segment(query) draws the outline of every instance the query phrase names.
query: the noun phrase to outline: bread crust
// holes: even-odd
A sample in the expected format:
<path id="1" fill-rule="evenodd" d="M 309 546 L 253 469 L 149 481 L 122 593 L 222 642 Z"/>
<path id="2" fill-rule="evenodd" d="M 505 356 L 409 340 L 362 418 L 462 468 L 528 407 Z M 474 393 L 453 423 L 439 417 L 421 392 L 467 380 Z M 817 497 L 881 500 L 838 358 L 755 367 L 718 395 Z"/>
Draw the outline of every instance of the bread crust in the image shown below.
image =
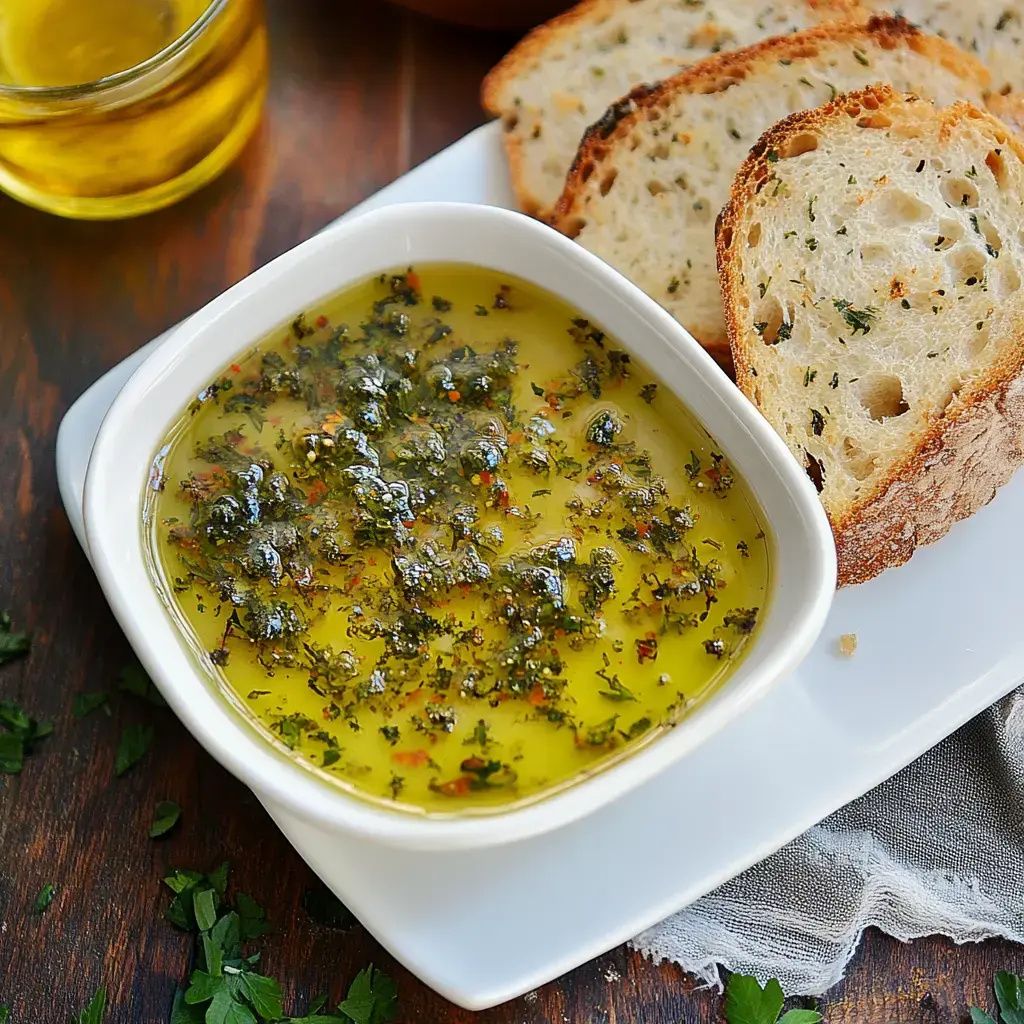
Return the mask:
<path id="1" fill-rule="evenodd" d="M 564 37 L 577 33 L 584 24 L 597 23 L 630 5 L 633 0 L 583 0 L 575 6 L 532 30 L 487 73 L 481 85 L 480 99 L 483 109 L 492 116 L 510 119 L 513 113 L 508 100 L 503 99 L 505 91 L 537 60 L 542 58 L 547 47 Z M 513 186 L 520 210 L 539 219 L 548 220 L 552 214 L 526 187 L 523 172 L 523 142 L 506 120 L 503 138 Z M 868 11 L 855 0 L 792 0 L 834 20 L 850 21 L 868 18 Z"/>
<path id="2" fill-rule="evenodd" d="M 953 70 L 957 75 L 987 84 L 988 72 L 979 61 L 946 40 L 923 32 L 900 16 L 874 15 L 865 22 L 855 21 L 833 22 L 788 35 L 773 37 L 743 49 L 714 55 L 653 86 L 639 86 L 611 107 L 584 135 L 551 219 L 552 226 L 571 236 L 578 225 L 574 224 L 588 181 L 614 153 L 618 142 L 629 135 L 640 121 L 651 119 L 683 93 L 710 93 L 720 91 L 747 78 L 761 66 L 800 56 L 810 48 L 869 39 L 882 48 L 910 47 Z"/>
<path id="3" fill-rule="evenodd" d="M 826 508 L 837 546 L 839 586 L 861 583 L 908 560 L 918 546 L 939 540 L 957 522 L 980 510 L 1024 462 L 1024 326 L 1000 358 L 984 375 L 967 385 L 943 412 L 933 416 L 913 449 L 895 463 L 867 494 L 841 513 Z M 748 204 L 771 175 L 768 154 L 784 147 L 788 139 L 864 110 L 873 110 L 917 100 L 880 84 L 841 96 L 817 109 L 794 114 L 769 129 L 752 149 L 735 179 L 730 199 L 717 220 L 716 255 L 738 386 L 756 406 L 756 379 L 752 373 L 747 343 L 751 339 L 743 317 L 740 245 Z M 1024 143 L 1000 121 L 967 101 L 932 113 L 939 121 L 939 136 L 948 135 L 961 119 L 984 121 L 997 145 L 1011 149 L 1024 164 Z"/>
<path id="4" fill-rule="evenodd" d="M 868 17 L 866 21 L 833 22 L 785 36 L 774 37 L 740 50 L 723 53 L 707 59 L 658 84 L 638 86 L 606 111 L 603 117 L 587 130 L 567 177 L 566 184 L 549 220 L 553 227 L 572 238 L 577 235 L 590 180 L 600 181 L 605 163 L 614 160 L 618 145 L 628 138 L 639 122 L 657 117 L 681 94 L 705 94 L 721 91 L 755 73 L 761 68 L 802 56 L 816 48 L 865 42 L 886 49 L 911 48 L 950 68 L 960 78 L 977 80 L 983 86 L 987 81 L 987 71 L 981 63 L 944 39 L 922 32 L 903 18 L 885 15 Z M 733 368 L 728 333 L 701 333 L 697 339 L 730 376 Z M 519 141 L 506 138 L 507 147 Z"/>

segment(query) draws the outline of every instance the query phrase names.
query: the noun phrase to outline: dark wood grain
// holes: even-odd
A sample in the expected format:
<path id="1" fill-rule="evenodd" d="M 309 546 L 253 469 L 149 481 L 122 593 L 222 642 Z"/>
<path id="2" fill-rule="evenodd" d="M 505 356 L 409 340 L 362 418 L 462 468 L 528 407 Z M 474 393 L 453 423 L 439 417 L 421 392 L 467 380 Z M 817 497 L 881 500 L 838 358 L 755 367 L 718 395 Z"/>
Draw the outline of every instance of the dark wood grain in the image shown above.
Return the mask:
<path id="1" fill-rule="evenodd" d="M 173 992 L 188 968 L 189 941 L 161 920 L 167 897 L 159 881 L 171 866 L 209 867 L 230 860 L 237 884 L 265 904 L 277 929 L 264 945 L 264 963 L 300 1005 L 322 989 L 340 997 L 347 980 L 371 959 L 394 974 L 400 986 L 402 1021 L 490 1024 L 672 1024 L 720 1020 L 718 994 L 699 990 L 674 966 L 654 966 L 623 950 L 614 951 L 531 996 L 476 1016 L 452 1007 L 394 964 L 361 929 L 333 931 L 314 925 L 301 908 L 302 893 L 316 880 L 271 824 L 253 796 L 205 755 L 170 714 L 124 695 L 82 722 L 71 718 L 71 697 L 84 690 L 109 689 L 130 654 L 72 535 L 58 499 L 52 458 L 56 428 L 67 406 L 103 371 L 259 265 L 297 243 L 363 198 L 480 122 L 475 92 L 482 75 L 510 40 L 447 26 L 364 0 L 271 0 L 273 78 L 265 123 L 239 162 L 220 181 L 177 207 L 139 220 L 109 225 L 59 221 L 0 198 L 0 601 L 36 639 L 31 658 L 0 671 L 0 696 L 12 697 L 57 727 L 20 778 L 5 778 L 0 791 L 0 1003 L 12 1006 L 12 1024 L 64 1024 L 100 983 L 110 992 L 109 1024 L 167 1021 Z M 910 1024 L 958 1020 L 971 1002 L 989 1005 L 989 979 L 997 967 L 1024 968 L 1024 953 L 999 942 L 958 949 L 939 939 L 905 946 L 869 932 L 847 981 L 821 1003 L 830 1024 Z M 112 776 L 119 731 L 136 720 L 157 725 L 157 741 L 145 761 L 120 780 Z M 153 807 L 161 799 L 175 799 L 185 810 L 180 828 L 161 842 L 145 838 Z M 32 913 L 34 896 L 46 881 L 58 885 L 57 899 L 44 916 Z"/>

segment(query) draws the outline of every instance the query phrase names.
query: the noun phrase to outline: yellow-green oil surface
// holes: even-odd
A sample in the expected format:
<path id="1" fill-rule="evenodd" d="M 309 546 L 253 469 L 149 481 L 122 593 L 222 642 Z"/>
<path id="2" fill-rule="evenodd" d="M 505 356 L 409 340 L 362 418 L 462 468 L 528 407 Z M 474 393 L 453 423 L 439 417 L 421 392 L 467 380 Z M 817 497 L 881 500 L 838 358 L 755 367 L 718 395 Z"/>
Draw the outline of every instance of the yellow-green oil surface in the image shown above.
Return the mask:
<path id="1" fill-rule="evenodd" d="M 144 512 L 158 583 L 197 653 L 264 733 L 357 794 L 408 809 L 451 814 L 498 808 L 545 795 L 601 768 L 670 728 L 723 681 L 755 634 L 769 585 L 768 544 L 752 500 L 711 438 L 619 343 L 552 296 L 526 283 L 467 265 L 426 265 L 382 275 L 345 291 L 264 340 L 201 393 L 171 434 L 157 461 Z"/>

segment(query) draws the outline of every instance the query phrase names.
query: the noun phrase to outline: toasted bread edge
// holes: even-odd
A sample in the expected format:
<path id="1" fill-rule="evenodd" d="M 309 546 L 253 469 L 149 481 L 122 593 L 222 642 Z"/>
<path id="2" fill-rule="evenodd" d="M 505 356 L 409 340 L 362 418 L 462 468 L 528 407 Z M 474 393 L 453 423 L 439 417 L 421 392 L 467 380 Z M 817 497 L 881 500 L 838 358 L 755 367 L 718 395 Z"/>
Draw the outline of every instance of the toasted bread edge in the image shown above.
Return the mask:
<path id="1" fill-rule="evenodd" d="M 888 568 L 906 563 L 918 546 L 940 540 L 956 522 L 968 517 L 988 503 L 1024 462 L 1024 323 L 1015 342 L 987 374 L 972 383 L 948 409 L 938 416 L 916 446 L 864 497 L 841 517 L 828 511 L 838 554 L 839 586 L 865 582 Z M 716 255 L 738 386 L 755 405 L 755 386 L 745 345 L 748 339 L 738 299 L 741 290 L 739 245 L 746 203 L 771 175 L 768 153 L 781 149 L 789 137 L 823 126 L 837 116 L 847 116 L 851 104 L 871 110 L 917 98 L 902 95 L 885 84 L 845 94 L 819 108 L 794 114 L 769 129 L 752 149 L 736 177 L 729 202 L 719 216 L 716 227 Z M 999 145 L 1010 147 L 1024 163 L 1024 143 L 992 114 L 965 101 L 934 112 L 947 130 L 965 117 L 989 122 Z"/>

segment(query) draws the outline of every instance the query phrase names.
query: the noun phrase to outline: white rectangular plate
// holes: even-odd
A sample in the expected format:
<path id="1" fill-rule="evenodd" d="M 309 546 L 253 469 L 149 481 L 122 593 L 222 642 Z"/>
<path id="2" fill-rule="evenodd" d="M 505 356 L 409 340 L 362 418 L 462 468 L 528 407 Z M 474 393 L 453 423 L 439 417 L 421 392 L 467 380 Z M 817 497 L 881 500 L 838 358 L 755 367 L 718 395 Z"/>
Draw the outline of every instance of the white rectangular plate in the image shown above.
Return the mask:
<path id="1" fill-rule="evenodd" d="M 389 951 L 428 984 L 464 1008 L 481 1009 L 515 997 L 618 945 L 771 853 L 837 808 L 883 781 L 1024 679 L 1024 549 L 1015 536 L 1024 520 L 1024 474 L 1018 474 L 989 506 L 903 566 L 863 585 L 840 591 L 819 644 L 798 671 L 747 713 L 655 781 L 579 823 L 526 842 L 477 854 L 415 854 L 357 842 L 335 843 L 330 857 L 348 864 L 349 881 L 337 893 Z M 513 207 L 496 123 L 480 128 L 347 214 L 386 204 L 424 200 L 453 200 Z M 97 428 L 113 397 L 144 357 L 149 345 L 110 371 L 76 402 L 61 425 L 57 454 L 61 494 L 76 534 L 82 539 L 82 482 Z M 840 656 L 837 642 L 843 633 L 856 633 L 859 645 L 853 658 Z M 278 824 L 294 840 L 305 825 L 278 817 Z"/>

